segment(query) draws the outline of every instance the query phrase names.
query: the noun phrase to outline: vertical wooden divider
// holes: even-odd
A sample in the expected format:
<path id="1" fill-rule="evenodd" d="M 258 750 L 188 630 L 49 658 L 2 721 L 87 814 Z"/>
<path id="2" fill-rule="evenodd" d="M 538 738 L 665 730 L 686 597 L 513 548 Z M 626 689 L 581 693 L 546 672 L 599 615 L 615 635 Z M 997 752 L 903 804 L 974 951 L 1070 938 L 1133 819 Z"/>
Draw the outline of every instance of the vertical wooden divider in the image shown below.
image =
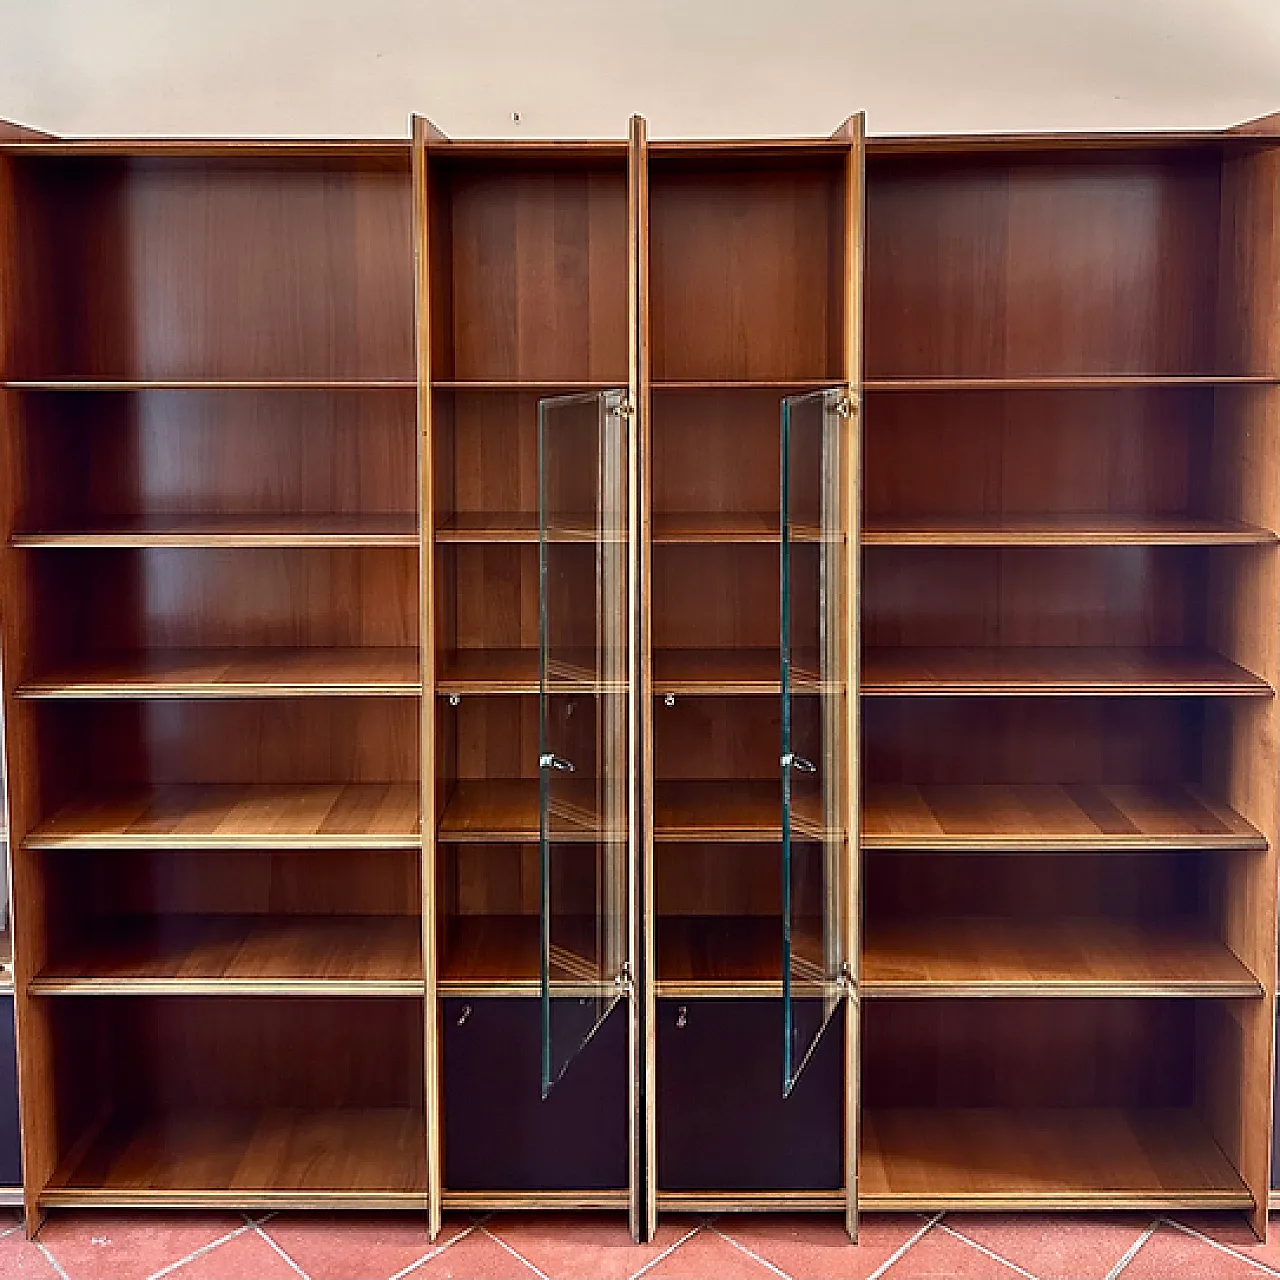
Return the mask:
<path id="1" fill-rule="evenodd" d="M 632 1234 L 638 1240 L 649 1240 L 657 1230 L 656 1169 L 656 984 L 654 980 L 654 851 L 652 825 L 653 767 L 652 732 L 653 694 L 651 628 L 651 493 L 650 384 L 648 287 L 649 235 L 649 159 L 646 121 L 636 114 L 630 120 L 628 164 L 629 226 L 629 390 L 632 409 L 631 503 L 632 579 L 632 776 L 633 788 L 631 847 L 634 892 L 632 899 L 632 967 L 636 985 L 633 1006 L 632 1095 L 633 1099 Z"/>
<path id="2" fill-rule="evenodd" d="M 850 1238 L 856 1242 L 858 1230 L 858 1162 L 860 1095 L 860 1002 L 859 995 L 861 936 L 860 759 L 860 543 L 862 496 L 862 441 L 865 411 L 863 392 L 863 280 L 865 253 L 865 114 L 855 113 L 834 135 L 849 146 L 846 162 L 844 240 L 842 365 L 848 405 L 844 487 L 846 564 L 845 695 L 846 776 L 844 780 L 847 837 L 844 924 L 846 934 L 844 950 L 849 968 L 849 989 L 846 1001 L 845 1177 L 846 1225 Z"/>
<path id="3" fill-rule="evenodd" d="M 421 657 L 420 742 L 420 812 L 421 834 L 420 878 L 424 988 L 424 1102 L 429 1236 L 435 1240 L 442 1226 L 442 1147 L 440 1094 L 441 1054 L 437 970 L 435 688 L 434 485 L 433 469 L 428 145 L 444 137 L 423 116 L 412 116 L 412 175 L 415 277 L 415 325 L 419 478 L 418 503 L 420 562 L 419 586 L 420 596 L 419 644 Z"/>

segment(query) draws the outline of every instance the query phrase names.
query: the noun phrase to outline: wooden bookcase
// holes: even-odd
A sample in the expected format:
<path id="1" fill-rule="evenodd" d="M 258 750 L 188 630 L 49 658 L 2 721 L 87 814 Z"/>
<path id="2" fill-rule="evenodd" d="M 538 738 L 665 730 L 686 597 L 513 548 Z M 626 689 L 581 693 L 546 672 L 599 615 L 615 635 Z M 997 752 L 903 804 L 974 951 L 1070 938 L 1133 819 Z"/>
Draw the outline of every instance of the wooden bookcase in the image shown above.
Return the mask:
<path id="1" fill-rule="evenodd" d="M 865 139 L 858 116 L 827 140 L 650 144 L 641 120 L 618 142 L 455 143 L 416 117 L 410 142 L 70 142 L 0 133 L 0 606 L 26 1204 L 30 1223 L 66 1205 L 412 1207 L 428 1213 L 531 1207 L 617 1209 L 648 1235 L 660 1210 L 806 1209 L 844 1212 L 960 1208 L 1225 1208 L 1265 1225 L 1274 1061 L 1280 801 L 1280 128 L 1273 119 L 1219 134 Z"/>

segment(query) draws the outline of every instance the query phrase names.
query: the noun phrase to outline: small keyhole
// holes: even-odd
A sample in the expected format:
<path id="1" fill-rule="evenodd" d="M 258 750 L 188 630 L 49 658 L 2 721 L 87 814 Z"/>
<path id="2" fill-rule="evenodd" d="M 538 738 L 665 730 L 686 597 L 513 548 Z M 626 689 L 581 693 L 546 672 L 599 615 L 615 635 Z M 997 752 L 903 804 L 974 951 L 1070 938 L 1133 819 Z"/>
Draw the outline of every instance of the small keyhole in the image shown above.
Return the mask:
<path id="1" fill-rule="evenodd" d="M 461 1027 L 467 1022 L 472 1012 L 472 1007 L 468 1004 L 461 1007 L 457 1021 L 457 1026 Z"/>
<path id="2" fill-rule="evenodd" d="M 682 1005 L 678 1007 L 675 1020 L 675 1025 L 677 1029 L 684 1029 L 687 1025 L 687 1007 Z"/>
<path id="3" fill-rule="evenodd" d="M 451 707 L 456 707 L 460 705 L 460 695 L 456 694 L 450 694 L 448 700 L 448 702 Z"/>
<path id="4" fill-rule="evenodd" d="M 663 702 L 665 707 L 670 708 L 674 707 L 676 703 L 676 698 L 674 694 L 669 693 L 664 696 Z"/>

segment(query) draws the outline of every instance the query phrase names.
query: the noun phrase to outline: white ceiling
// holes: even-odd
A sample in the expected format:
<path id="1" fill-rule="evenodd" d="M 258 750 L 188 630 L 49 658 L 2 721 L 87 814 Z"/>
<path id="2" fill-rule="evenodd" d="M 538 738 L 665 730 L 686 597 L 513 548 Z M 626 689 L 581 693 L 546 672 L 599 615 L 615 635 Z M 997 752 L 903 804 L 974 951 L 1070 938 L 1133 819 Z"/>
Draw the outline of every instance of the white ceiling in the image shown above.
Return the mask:
<path id="1" fill-rule="evenodd" d="M 281 135 L 405 135 L 410 110 L 423 111 L 451 136 L 622 137 L 630 112 L 646 114 L 653 137 L 815 134 L 828 132 L 853 110 L 866 109 L 870 132 L 1215 127 L 1280 109 L 1280 0 L 631 0 L 80 0 L 0 0 L 0 115 L 65 134 Z"/>

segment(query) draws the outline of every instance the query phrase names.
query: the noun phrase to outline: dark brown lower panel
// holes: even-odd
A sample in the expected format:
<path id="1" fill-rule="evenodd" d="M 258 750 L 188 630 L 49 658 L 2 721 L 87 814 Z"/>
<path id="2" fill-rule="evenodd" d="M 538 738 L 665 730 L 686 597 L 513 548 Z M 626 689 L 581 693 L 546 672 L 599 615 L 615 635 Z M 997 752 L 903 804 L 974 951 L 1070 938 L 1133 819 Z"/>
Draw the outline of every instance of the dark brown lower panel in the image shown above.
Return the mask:
<path id="1" fill-rule="evenodd" d="M 443 1112 L 444 1184 L 446 1192 L 579 1191 L 627 1188 L 629 1167 L 629 1111 L 627 1005 L 621 1001 L 570 1064 L 545 1101 L 541 1096 L 541 1002 L 535 998 L 452 999 L 443 1001 Z"/>
<path id="2" fill-rule="evenodd" d="M 843 1163 L 844 1019 L 842 1010 L 831 1021 L 788 1099 L 782 1099 L 783 1006 L 779 999 L 659 1000 L 657 1019 L 658 1191 L 814 1191 L 841 1188 Z"/>

